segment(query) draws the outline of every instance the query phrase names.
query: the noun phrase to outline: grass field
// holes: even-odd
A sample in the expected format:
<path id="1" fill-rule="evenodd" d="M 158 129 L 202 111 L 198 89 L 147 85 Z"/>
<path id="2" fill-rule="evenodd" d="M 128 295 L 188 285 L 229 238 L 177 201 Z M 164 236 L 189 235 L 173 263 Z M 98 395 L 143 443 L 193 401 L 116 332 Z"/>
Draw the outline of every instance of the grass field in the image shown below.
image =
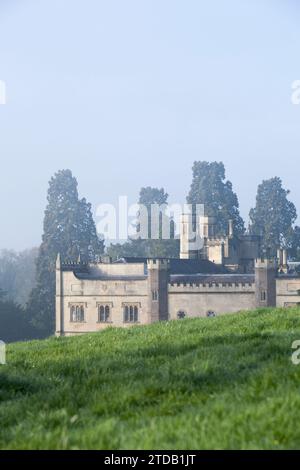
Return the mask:
<path id="1" fill-rule="evenodd" d="M 300 366 L 291 364 L 292 342 L 300 338 L 300 309 L 284 310 L 262 310 L 215 318 L 183 320 L 127 329 L 109 329 L 104 332 L 70 338 L 52 338 L 48 340 L 12 344 L 7 347 L 7 365 L 0 367 L 0 449 L 271 449 L 300 449 Z"/>

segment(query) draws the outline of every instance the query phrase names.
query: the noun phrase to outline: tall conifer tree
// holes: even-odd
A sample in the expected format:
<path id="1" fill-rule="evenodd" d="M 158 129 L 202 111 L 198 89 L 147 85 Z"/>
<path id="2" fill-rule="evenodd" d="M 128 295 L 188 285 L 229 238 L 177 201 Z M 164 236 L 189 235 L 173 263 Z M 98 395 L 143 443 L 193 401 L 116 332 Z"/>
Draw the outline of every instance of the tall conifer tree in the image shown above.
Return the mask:
<path id="1" fill-rule="evenodd" d="M 196 205 L 197 204 L 203 204 L 206 215 L 216 217 L 216 224 L 219 234 L 226 234 L 228 230 L 228 222 L 231 218 L 233 222 L 234 228 L 236 234 L 243 234 L 245 230 L 244 222 L 239 212 L 239 204 L 237 196 L 234 192 L 230 181 L 226 180 L 225 173 L 225 168 L 223 162 L 216 162 L 196 161 L 192 167 L 193 177 L 191 187 L 187 199 L 188 204 Z"/>
<path id="2" fill-rule="evenodd" d="M 296 207 L 288 198 L 290 191 L 283 188 L 282 181 L 279 177 L 275 177 L 268 180 L 265 180 L 259 185 L 256 198 L 256 207 L 250 210 L 251 230 L 254 233 L 262 236 L 262 248 L 265 252 L 269 251 L 270 255 L 275 256 L 278 247 L 289 248 L 296 242 L 296 237 L 299 232 L 297 228 L 294 233 L 293 225 L 297 217 Z"/>
<path id="3" fill-rule="evenodd" d="M 33 319 L 33 323 L 46 335 L 54 333 L 55 317 L 55 264 L 58 253 L 60 253 L 62 260 L 67 259 L 76 260 L 80 255 L 88 261 L 93 261 L 103 253 L 103 241 L 98 238 L 91 210 L 91 205 L 84 199 L 79 199 L 76 180 L 70 170 L 60 170 L 50 179 L 47 199 L 48 203 L 45 211 L 44 224 L 44 230 L 37 260 L 36 287 L 32 290 L 28 304 L 28 309 Z"/>

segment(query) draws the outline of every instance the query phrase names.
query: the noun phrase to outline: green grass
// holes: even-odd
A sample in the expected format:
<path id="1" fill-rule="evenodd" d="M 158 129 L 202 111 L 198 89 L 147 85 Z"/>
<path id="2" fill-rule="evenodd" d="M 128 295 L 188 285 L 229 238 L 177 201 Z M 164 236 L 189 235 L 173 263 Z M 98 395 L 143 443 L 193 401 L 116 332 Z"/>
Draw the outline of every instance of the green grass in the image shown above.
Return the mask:
<path id="1" fill-rule="evenodd" d="M 215 318 L 183 320 L 127 329 L 109 329 L 104 332 L 69 338 L 52 338 L 47 340 L 12 344 L 7 347 L 7 366 L 0 366 L 0 449 L 11 449 L 291 449 L 300 448 L 300 368 L 291 363 L 291 343 L 300 337 L 300 310 L 294 309 L 249 312 Z"/>

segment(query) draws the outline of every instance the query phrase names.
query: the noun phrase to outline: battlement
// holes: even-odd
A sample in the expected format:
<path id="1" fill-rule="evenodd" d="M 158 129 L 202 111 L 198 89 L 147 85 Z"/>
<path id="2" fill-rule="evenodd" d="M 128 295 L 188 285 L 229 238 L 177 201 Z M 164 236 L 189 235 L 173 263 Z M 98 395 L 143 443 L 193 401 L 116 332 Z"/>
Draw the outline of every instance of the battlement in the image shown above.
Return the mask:
<path id="1" fill-rule="evenodd" d="M 147 268 L 150 269 L 169 269 L 169 264 L 168 259 L 156 258 L 147 259 Z"/>
<path id="2" fill-rule="evenodd" d="M 249 275 L 245 274 L 239 275 L 235 274 L 213 275 L 171 275 L 169 283 L 169 289 L 174 292 L 176 289 L 192 291 L 197 291 L 201 290 L 206 291 L 214 290 L 218 291 L 227 290 L 240 292 L 245 290 L 249 290 L 253 292 L 255 283 L 254 275 Z"/>
<path id="3" fill-rule="evenodd" d="M 89 264 L 90 263 L 82 261 L 80 258 L 76 261 L 72 260 L 67 260 L 61 261 L 60 255 L 58 255 L 56 263 L 56 269 L 64 271 L 84 270 L 88 270 Z"/>
<path id="4" fill-rule="evenodd" d="M 172 281 L 168 284 L 170 292 L 174 292 L 177 290 L 181 291 L 184 290 L 188 292 L 197 292 L 201 291 L 206 292 L 212 291 L 213 292 L 229 292 L 238 292 L 238 293 L 246 291 L 254 292 L 255 284 L 254 282 L 224 282 L 220 283 L 216 282 L 206 282 L 208 283 L 200 282 L 176 282 Z"/>
<path id="5" fill-rule="evenodd" d="M 255 261 L 255 268 L 258 269 L 277 269 L 277 261 L 274 259 L 257 258 Z"/>

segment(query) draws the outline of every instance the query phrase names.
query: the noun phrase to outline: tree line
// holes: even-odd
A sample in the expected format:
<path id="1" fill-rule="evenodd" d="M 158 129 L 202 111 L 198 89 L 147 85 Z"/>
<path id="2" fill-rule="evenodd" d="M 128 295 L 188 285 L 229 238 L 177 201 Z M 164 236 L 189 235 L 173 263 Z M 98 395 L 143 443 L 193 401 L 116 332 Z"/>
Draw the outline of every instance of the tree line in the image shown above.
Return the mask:
<path id="1" fill-rule="evenodd" d="M 22 300 L 12 296 L 6 297 L 4 291 L 10 290 L 0 256 L 0 289 L 0 339 L 12 338 L 17 339 L 28 339 L 32 337 L 45 337 L 54 333 L 55 323 L 55 264 L 57 253 L 61 254 L 62 259 L 76 259 L 80 257 L 88 261 L 98 261 L 105 251 L 114 259 L 126 256 L 157 257 L 179 257 L 180 243 L 175 236 L 173 222 L 170 218 L 171 236 L 169 240 L 162 239 L 161 233 L 158 239 L 143 239 L 138 236 L 139 228 L 137 224 L 137 236 L 122 244 L 118 243 L 109 245 L 105 250 L 104 241 L 97 233 L 90 203 L 84 198 L 79 198 L 77 181 L 70 170 L 60 170 L 50 179 L 47 197 L 47 205 L 44 216 L 42 242 L 37 253 L 35 267 L 35 283 L 28 297 L 25 305 L 21 306 L 16 302 L 24 302 L 24 295 Z M 278 247 L 287 248 L 291 260 L 300 260 L 300 227 L 295 224 L 297 217 L 296 207 L 289 199 L 289 191 L 283 187 L 282 179 L 275 177 L 262 181 L 257 190 L 256 203 L 249 213 L 249 233 L 262 236 L 262 252 L 274 257 Z M 192 180 L 187 199 L 188 205 L 204 204 L 207 215 L 216 217 L 218 234 L 223 235 L 227 234 L 228 220 L 232 219 L 236 235 L 242 235 L 246 232 L 245 223 L 240 214 L 238 198 L 230 181 L 226 179 L 225 165 L 221 162 L 195 161 L 192 168 Z M 138 203 L 150 208 L 152 204 L 168 204 L 169 196 L 163 188 L 149 187 L 141 188 Z M 26 269 L 22 275 L 26 279 Z M 151 225 L 149 210 L 149 226 Z"/>

